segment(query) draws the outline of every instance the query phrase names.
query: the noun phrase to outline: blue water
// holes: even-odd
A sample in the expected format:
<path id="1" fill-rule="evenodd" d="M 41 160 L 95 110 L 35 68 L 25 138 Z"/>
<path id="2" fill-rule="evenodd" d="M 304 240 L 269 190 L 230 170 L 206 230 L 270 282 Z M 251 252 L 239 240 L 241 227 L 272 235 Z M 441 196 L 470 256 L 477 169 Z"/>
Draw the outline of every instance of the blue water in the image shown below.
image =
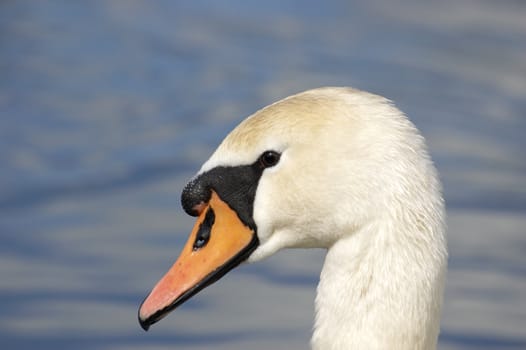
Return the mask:
<path id="1" fill-rule="evenodd" d="M 176 257 L 193 222 L 180 208 L 179 197 L 182 187 L 234 125 L 260 107 L 295 92 L 323 85 L 349 85 L 381 94 L 395 101 L 424 133 L 444 184 L 449 216 L 450 267 L 439 349 L 526 349 L 526 140 L 526 3 L 519 1 L 446 1 L 430 3 L 376 0 L 358 3 L 344 1 L 186 2 L 156 1 L 5 1 L 0 3 L 0 345 L 2 349 L 166 349 L 230 349 L 307 348 L 312 321 L 314 292 L 323 259 L 323 251 L 287 251 L 256 265 L 244 265 L 190 301 L 145 334 L 139 327 L 135 317 L 140 302 Z"/>

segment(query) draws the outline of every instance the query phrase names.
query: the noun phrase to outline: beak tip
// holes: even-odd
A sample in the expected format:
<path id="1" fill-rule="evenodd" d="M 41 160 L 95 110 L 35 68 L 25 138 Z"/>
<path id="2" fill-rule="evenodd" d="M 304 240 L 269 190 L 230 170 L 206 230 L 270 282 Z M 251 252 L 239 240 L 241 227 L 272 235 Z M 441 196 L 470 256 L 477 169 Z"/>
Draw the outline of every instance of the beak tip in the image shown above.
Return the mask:
<path id="1" fill-rule="evenodd" d="M 147 323 L 140 322 L 140 324 L 141 328 L 145 331 L 148 331 L 150 327 L 151 326 Z"/>
<path id="2" fill-rule="evenodd" d="M 141 327 L 144 331 L 148 331 L 151 325 L 151 323 L 147 320 L 149 319 L 144 320 L 139 316 L 138 320 Z"/>
<path id="3" fill-rule="evenodd" d="M 141 327 L 144 331 L 148 331 L 152 323 L 150 320 L 150 318 L 148 317 L 143 318 L 141 315 L 141 309 L 139 309 L 138 316 L 138 321 Z M 141 306 L 142 308 L 142 305 Z"/>

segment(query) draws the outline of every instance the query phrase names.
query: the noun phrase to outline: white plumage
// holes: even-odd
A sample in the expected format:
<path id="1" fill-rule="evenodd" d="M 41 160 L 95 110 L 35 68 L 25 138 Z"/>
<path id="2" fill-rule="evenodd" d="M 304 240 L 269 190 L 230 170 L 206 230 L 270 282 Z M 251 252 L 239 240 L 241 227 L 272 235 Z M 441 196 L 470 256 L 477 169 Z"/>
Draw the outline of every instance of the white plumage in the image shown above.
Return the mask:
<path id="1" fill-rule="evenodd" d="M 250 162 L 265 150 L 272 149 L 282 152 L 280 163 L 262 176 L 257 192 L 254 207 L 254 218 L 257 225 L 260 245 L 248 260 L 254 262 L 270 255 L 283 248 L 327 247 L 327 254 L 320 278 L 316 300 L 316 315 L 312 344 L 313 349 L 435 349 L 437 340 L 447 259 L 446 241 L 444 230 L 444 209 L 439 182 L 422 137 L 412 123 L 385 98 L 350 88 L 321 88 L 294 95 L 264 108 L 242 122 L 223 142 L 201 171 L 220 165 L 235 165 Z"/>

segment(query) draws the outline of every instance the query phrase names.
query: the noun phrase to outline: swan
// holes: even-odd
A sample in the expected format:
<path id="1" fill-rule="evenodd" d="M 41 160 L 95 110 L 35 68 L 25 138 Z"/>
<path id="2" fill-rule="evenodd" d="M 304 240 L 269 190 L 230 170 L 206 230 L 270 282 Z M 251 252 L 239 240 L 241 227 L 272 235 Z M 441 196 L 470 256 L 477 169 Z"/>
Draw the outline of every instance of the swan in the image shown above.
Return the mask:
<path id="1" fill-rule="evenodd" d="M 447 261 L 447 252 L 444 219 L 445 215 L 440 183 L 423 138 L 409 119 L 388 100 L 377 95 L 347 87 L 324 87 L 299 93 L 265 107 L 243 121 L 228 135 L 183 190 L 181 200 L 184 210 L 198 219 L 178 259 L 143 302 L 139 310 L 139 323 L 145 330 L 179 305 L 241 263 L 259 261 L 285 248 L 323 248 L 327 251 L 315 297 L 315 317 L 311 345 L 313 349 L 434 349 L 437 343 Z"/>

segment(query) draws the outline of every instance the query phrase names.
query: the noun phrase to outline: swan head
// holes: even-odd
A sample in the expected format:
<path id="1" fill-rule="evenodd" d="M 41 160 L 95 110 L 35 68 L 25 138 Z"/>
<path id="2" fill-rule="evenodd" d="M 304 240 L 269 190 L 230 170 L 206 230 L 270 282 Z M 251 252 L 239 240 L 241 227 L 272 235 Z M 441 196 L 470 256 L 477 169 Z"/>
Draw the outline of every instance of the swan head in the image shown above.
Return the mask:
<path id="1" fill-rule="evenodd" d="M 408 202 L 420 207 L 440 206 L 440 195 L 435 195 L 437 203 L 423 203 L 424 194 L 430 192 L 439 193 L 440 189 L 422 140 L 412 123 L 385 98 L 350 88 L 319 88 L 288 97 L 260 110 L 240 123 L 224 140 L 182 192 L 182 205 L 186 212 L 198 218 L 188 241 L 177 261 L 144 301 L 139 311 L 139 320 L 144 330 L 203 288 L 214 282 L 243 261 L 254 262 L 265 258 L 284 248 L 330 247 L 341 238 L 351 236 L 365 226 L 388 217 L 405 216 L 401 202 Z M 435 217 L 431 220 L 440 221 L 442 217 Z M 419 212 L 410 215 L 427 215 Z"/>

